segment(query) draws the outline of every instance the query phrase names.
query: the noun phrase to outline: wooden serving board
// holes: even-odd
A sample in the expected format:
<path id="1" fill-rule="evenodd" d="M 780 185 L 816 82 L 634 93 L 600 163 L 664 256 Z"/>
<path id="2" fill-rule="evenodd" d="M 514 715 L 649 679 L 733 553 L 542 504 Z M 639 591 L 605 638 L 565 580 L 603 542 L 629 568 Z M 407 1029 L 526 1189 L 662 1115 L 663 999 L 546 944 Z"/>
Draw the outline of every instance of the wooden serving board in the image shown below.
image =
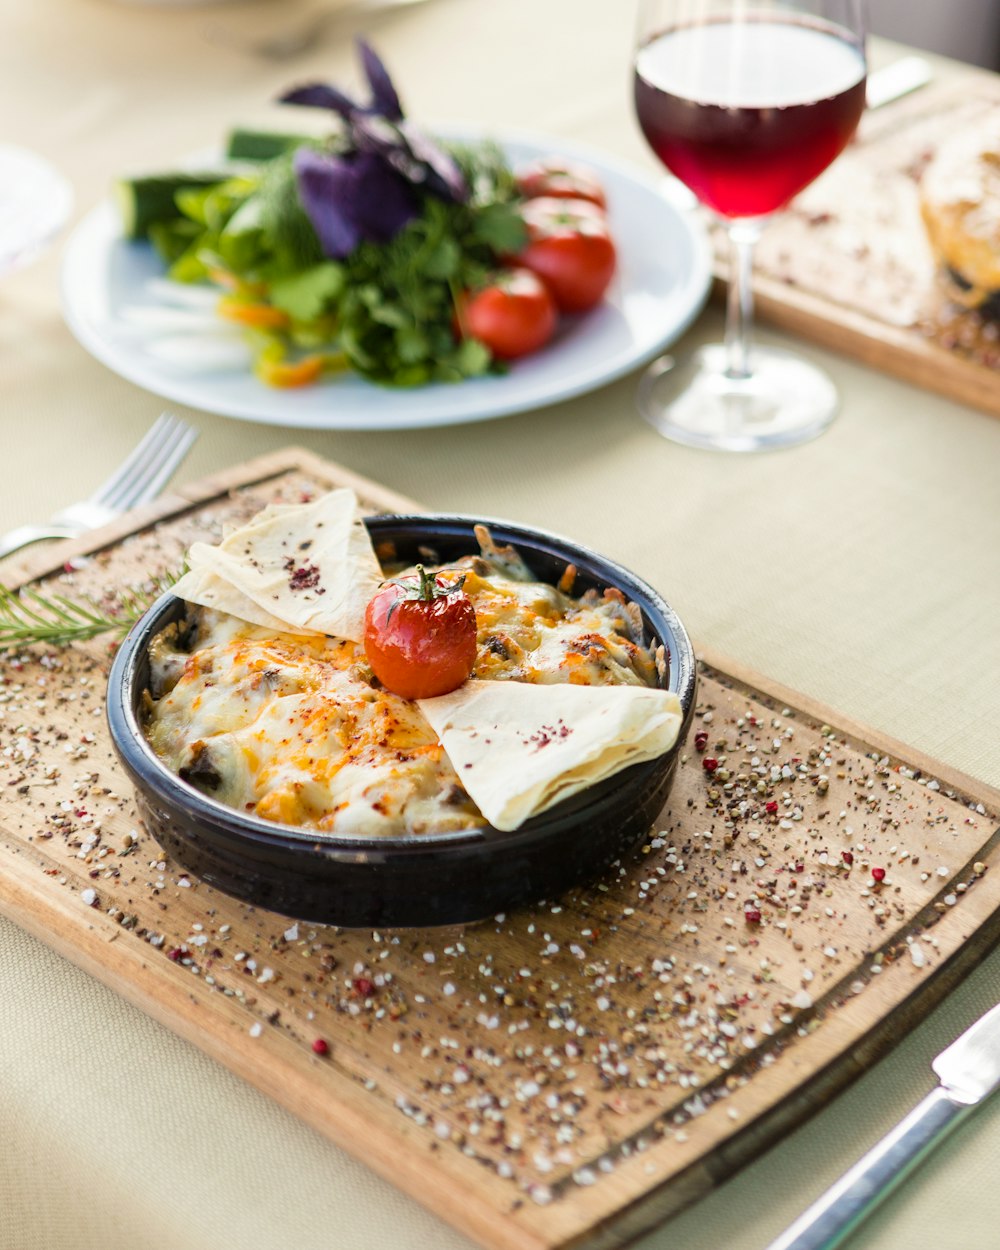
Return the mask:
<path id="1" fill-rule="evenodd" d="M 473 926 L 434 930 L 350 931 L 294 921 L 232 901 L 176 868 L 141 827 L 106 733 L 102 708 L 110 648 L 99 641 L 60 652 L 0 659 L 0 907 L 6 915 L 309 1122 L 485 1246 L 501 1250 L 616 1247 L 718 1184 L 865 1068 L 977 962 L 1000 935 L 999 794 L 716 657 L 704 657 L 695 729 L 709 736 L 704 754 L 688 743 L 670 803 L 639 852 L 588 887 Z M 44 574 L 63 594 L 100 596 L 177 565 L 186 546 L 276 499 L 293 500 L 337 484 L 352 484 L 371 510 L 412 508 L 411 502 L 302 452 L 292 451 L 251 463 L 159 504 L 115 530 L 35 556 L 21 576 Z M 61 564 L 90 547 L 92 559 Z"/>
<path id="2" fill-rule="evenodd" d="M 755 256 L 754 289 L 758 313 L 765 320 L 918 385 L 941 393 L 1000 416 L 1000 322 L 986 320 L 951 303 L 936 267 L 919 212 L 919 180 L 924 166 L 943 141 L 990 116 L 1000 116 L 1000 76 L 954 62 L 935 62 L 935 81 L 912 95 L 864 115 L 856 139 L 828 171 L 766 227 Z M 716 275 L 721 281 L 727 274 L 727 250 L 723 231 L 715 229 Z"/>

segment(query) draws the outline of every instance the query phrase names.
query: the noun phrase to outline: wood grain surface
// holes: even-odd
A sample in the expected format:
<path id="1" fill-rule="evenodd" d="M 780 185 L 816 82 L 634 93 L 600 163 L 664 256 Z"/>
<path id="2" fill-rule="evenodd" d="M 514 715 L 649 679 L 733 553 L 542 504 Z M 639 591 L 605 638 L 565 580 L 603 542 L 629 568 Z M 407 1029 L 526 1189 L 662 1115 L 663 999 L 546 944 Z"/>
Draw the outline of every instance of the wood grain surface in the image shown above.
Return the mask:
<path id="1" fill-rule="evenodd" d="M 488 1248 L 520 1250 L 618 1246 L 726 1178 L 865 1068 L 966 972 L 999 937 L 998 794 L 717 656 L 703 656 L 698 712 L 671 800 L 640 850 L 590 886 L 481 923 L 445 929 L 362 932 L 298 922 L 235 902 L 179 870 L 141 827 L 106 732 L 102 707 L 110 648 L 100 641 L 66 650 L 5 657 L 0 670 L 0 907 L 6 915 L 297 1114 Z M 350 483 L 370 510 L 411 509 L 412 502 L 293 449 L 209 480 L 98 536 L 34 554 L 20 565 L 21 578 L 44 576 L 68 595 L 114 596 L 115 589 L 176 566 L 187 546 L 271 503 Z"/>
<path id="2" fill-rule="evenodd" d="M 1000 114 L 1000 76 L 973 67 L 938 61 L 934 82 L 914 94 L 864 115 L 856 139 L 826 173 L 766 227 L 755 257 L 754 292 L 760 318 L 923 388 L 942 393 L 994 415 L 1000 415 L 1000 323 L 952 305 L 929 244 L 919 212 L 920 179 L 924 166 L 943 142 Z M 724 232 L 715 229 L 716 274 L 721 283 L 728 271 Z"/>

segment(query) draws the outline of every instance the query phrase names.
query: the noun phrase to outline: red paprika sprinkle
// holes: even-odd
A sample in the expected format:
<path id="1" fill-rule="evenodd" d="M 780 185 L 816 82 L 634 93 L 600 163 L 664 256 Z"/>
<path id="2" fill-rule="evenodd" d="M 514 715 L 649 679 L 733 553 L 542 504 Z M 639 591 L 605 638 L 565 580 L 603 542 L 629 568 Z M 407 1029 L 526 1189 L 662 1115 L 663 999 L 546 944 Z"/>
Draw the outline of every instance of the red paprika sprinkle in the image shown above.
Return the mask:
<path id="1" fill-rule="evenodd" d="M 705 771 L 712 774 L 719 766 L 719 760 L 713 757 L 707 757 L 702 760 L 702 765 Z"/>
<path id="2" fill-rule="evenodd" d="M 881 882 L 885 879 L 886 871 L 884 867 L 873 867 L 871 871 L 871 875 L 876 882 Z"/>
<path id="3" fill-rule="evenodd" d="M 760 923 L 762 916 L 760 910 L 753 908 L 747 908 L 744 913 L 745 921 L 750 924 L 755 924 Z"/>
<path id="4" fill-rule="evenodd" d="M 318 1055 L 323 1056 L 329 1054 L 329 1044 L 322 1038 L 316 1038 L 312 1043 L 312 1051 Z"/>

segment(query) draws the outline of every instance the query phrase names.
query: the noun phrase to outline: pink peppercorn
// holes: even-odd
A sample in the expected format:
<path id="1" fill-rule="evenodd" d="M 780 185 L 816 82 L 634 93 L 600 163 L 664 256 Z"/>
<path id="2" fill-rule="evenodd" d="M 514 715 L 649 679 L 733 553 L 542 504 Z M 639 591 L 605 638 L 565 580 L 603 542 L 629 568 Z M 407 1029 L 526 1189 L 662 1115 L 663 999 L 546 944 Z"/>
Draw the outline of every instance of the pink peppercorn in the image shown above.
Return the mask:
<path id="1" fill-rule="evenodd" d="M 876 882 L 881 882 L 885 879 L 886 871 L 884 867 L 873 867 L 871 871 L 871 875 Z"/>
<path id="2" fill-rule="evenodd" d="M 853 853 L 848 850 L 842 851 L 842 858 L 844 863 L 849 866 L 853 864 L 854 858 Z"/>
<path id="3" fill-rule="evenodd" d="M 697 751 L 701 752 L 706 748 L 708 740 L 708 734 L 704 731 L 697 731 L 694 737 L 694 744 Z"/>
<path id="4" fill-rule="evenodd" d="M 718 759 L 711 757 L 705 757 L 702 762 L 703 769 L 707 772 L 712 773 L 718 769 L 719 765 Z"/>
<path id="5" fill-rule="evenodd" d="M 352 982 L 352 987 L 356 993 L 362 997 L 369 997 L 374 991 L 375 987 L 373 981 L 366 977 L 358 977 Z"/>
<path id="6" fill-rule="evenodd" d="M 320 1056 L 326 1056 L 329 1052 L 329 1045 L 325 1039 L 321 1038 L 316 1038 L 312 1043 L 312 1049 L 314 1053 Z"/>
<path id="7" fill-rule="evenodd" d="M 747 908 L 744 913 L 745 921 L 750 924 L 756 924 L 761 922 L 762 916 L 760 910 L 753 908 Z"/>
<path id="8" fill-rule="evenodd" d="M 767 813 L 773 815 L 778 812 L 778 803 L 775 801 L 768 801 L 765 805 L 765 809 Z"/>

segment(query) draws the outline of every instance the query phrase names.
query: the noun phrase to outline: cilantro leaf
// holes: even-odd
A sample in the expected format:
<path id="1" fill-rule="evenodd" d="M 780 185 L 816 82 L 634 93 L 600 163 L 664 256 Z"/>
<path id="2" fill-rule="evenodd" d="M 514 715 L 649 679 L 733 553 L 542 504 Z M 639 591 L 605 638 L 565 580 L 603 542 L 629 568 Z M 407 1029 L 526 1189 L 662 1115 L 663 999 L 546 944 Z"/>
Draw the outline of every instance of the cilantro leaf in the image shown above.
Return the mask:
<path id="1" fill-rule="evenodd" d="M 309 322 L 319 317 L 338 299 L 346 283 L 342 266 L 332 261 L 325 261 L 308 268 L 273 280 L 269 286 L 270 302 L 278 308 L 286 312 L 296 321 Z"/>
<path id="2" fill-rule="evenodd" d="M 479 208 L 475 214 L 472 226 L 472 237 L 478 242 L 484 244 L 499 254 L 517 254 L 527 243 L 527 230 L 521 217 L 512 205 L 501 203 L 492 203 Z"/>

